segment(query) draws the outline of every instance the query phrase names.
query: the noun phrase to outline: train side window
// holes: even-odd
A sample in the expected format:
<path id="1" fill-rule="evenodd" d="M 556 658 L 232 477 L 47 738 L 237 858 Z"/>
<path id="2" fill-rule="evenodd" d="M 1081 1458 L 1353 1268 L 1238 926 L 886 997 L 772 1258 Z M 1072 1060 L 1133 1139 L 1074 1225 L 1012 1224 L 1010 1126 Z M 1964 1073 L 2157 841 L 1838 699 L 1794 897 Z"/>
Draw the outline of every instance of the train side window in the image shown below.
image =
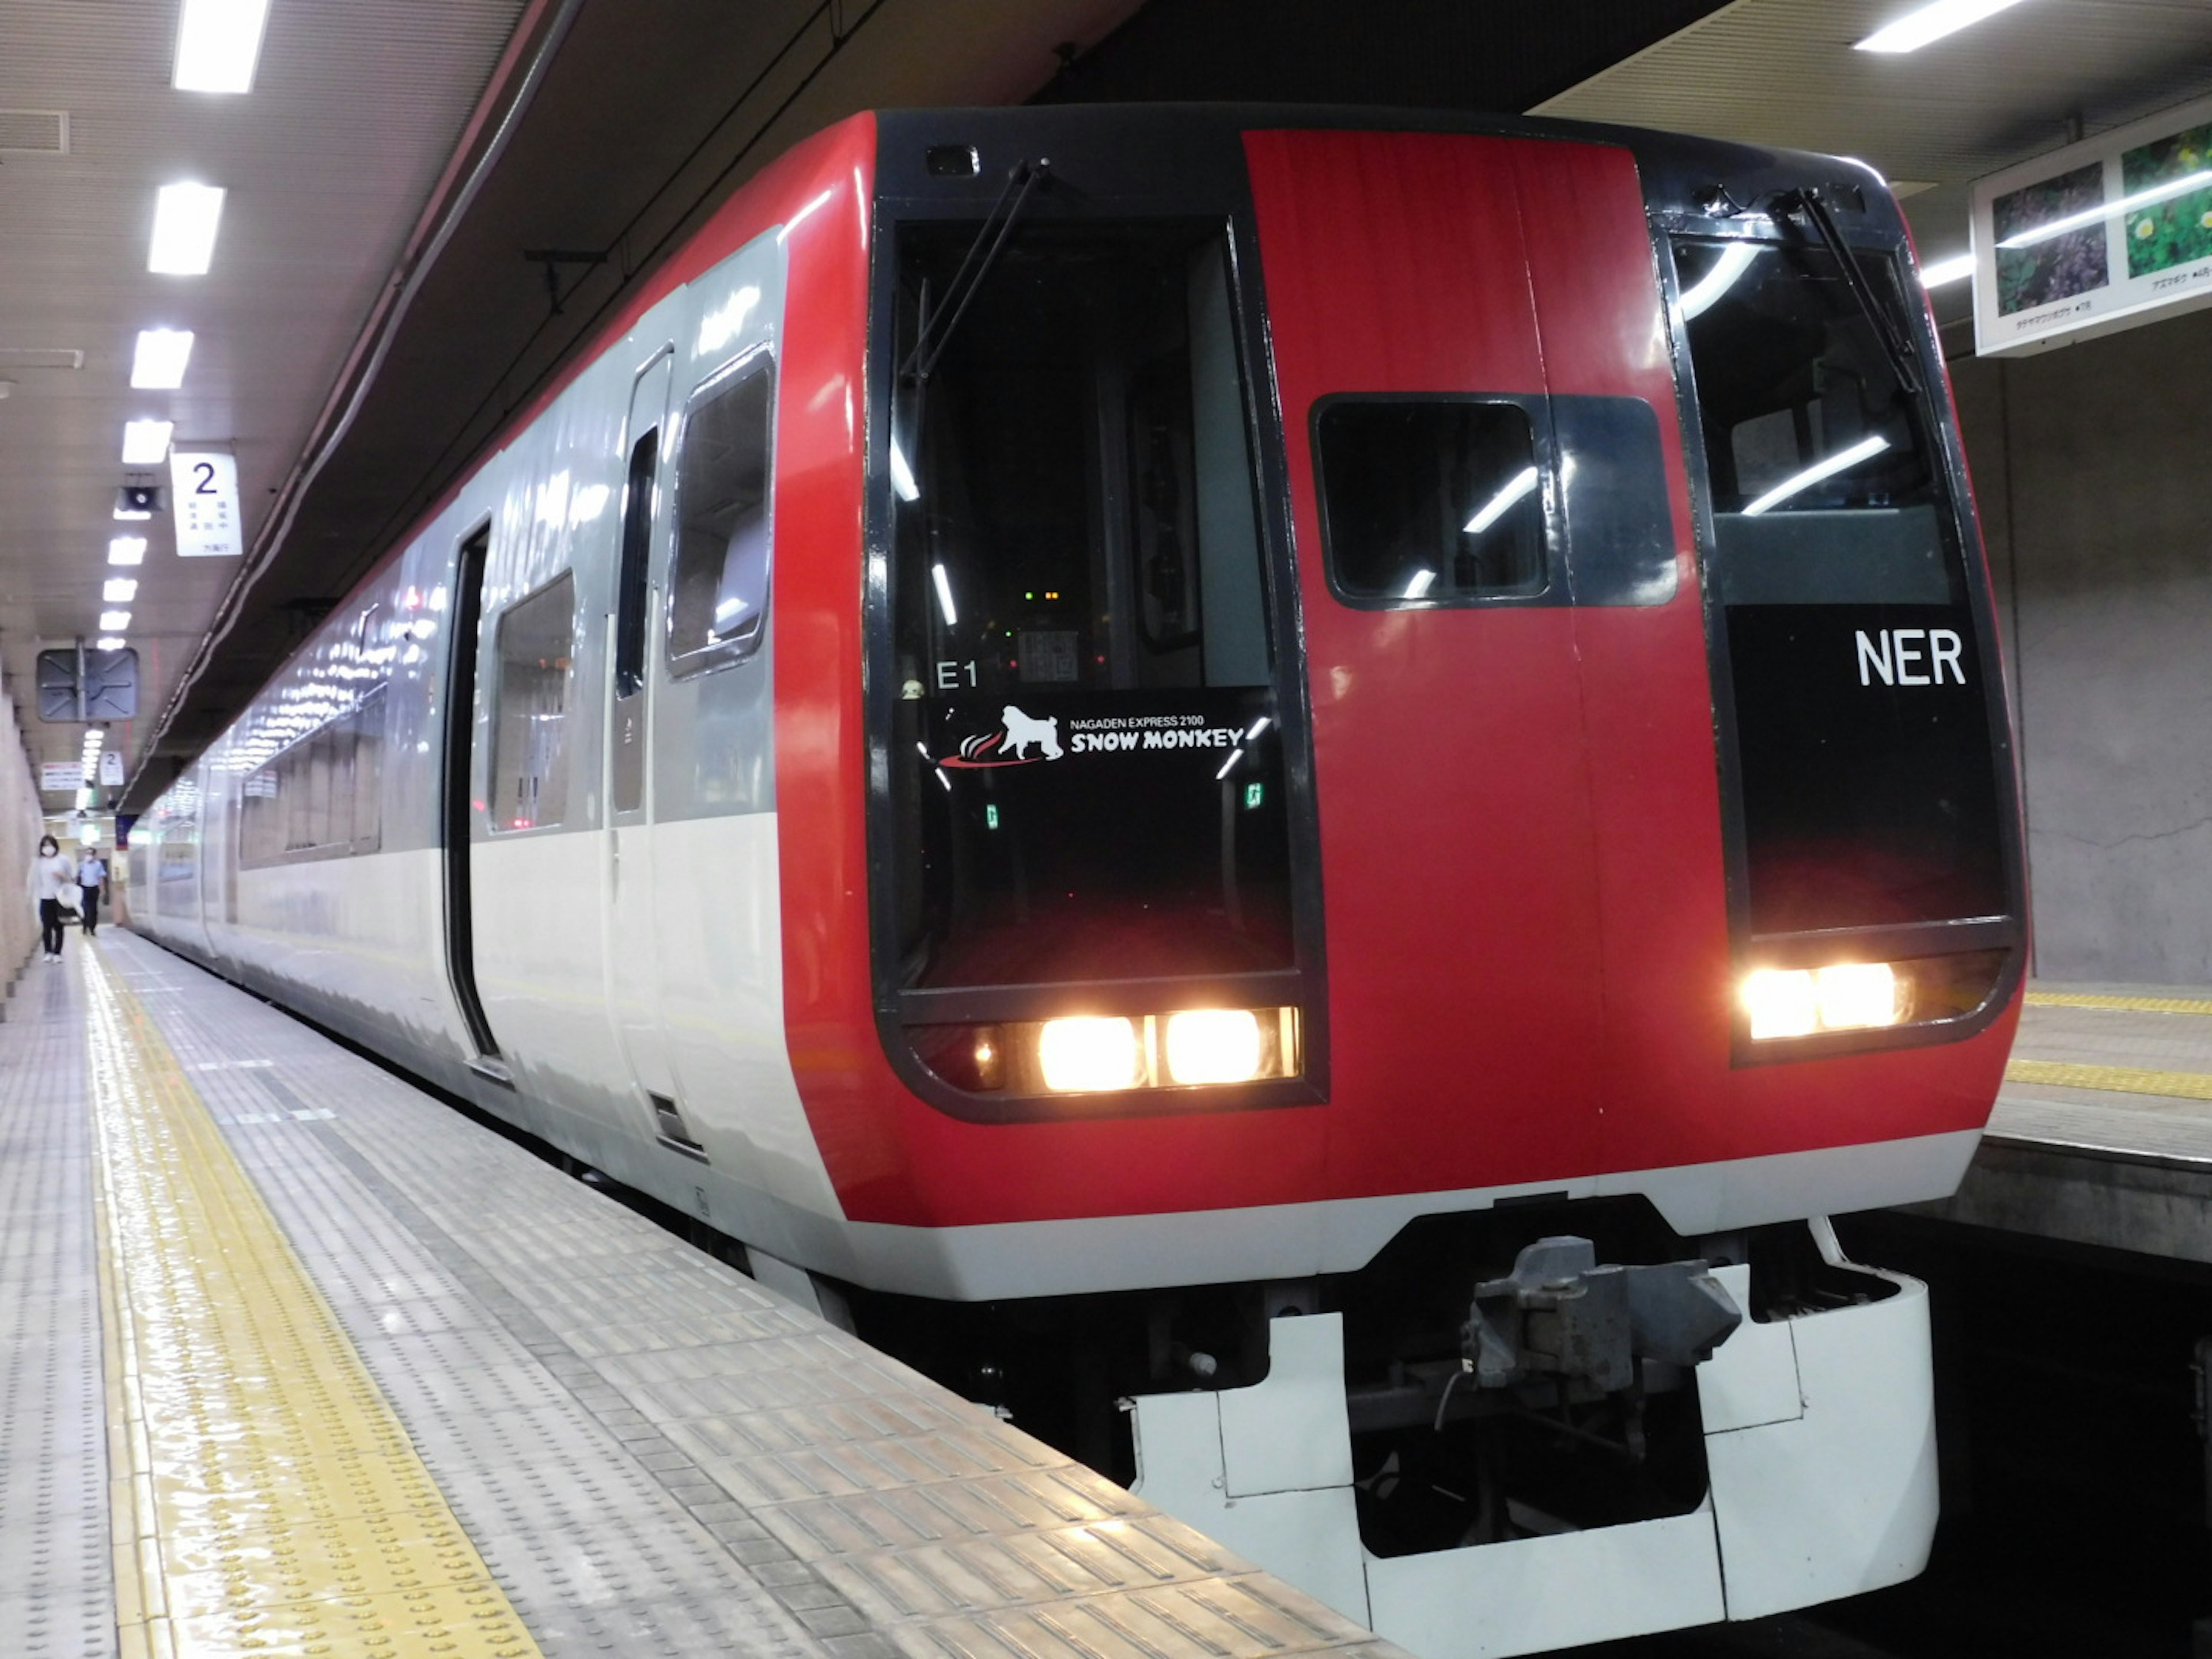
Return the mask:
<path id="1" fill-rule="evenodd" d="M 1329 398 L 1316 407 L 1313 428 L 1325 556 L 1332 586 L 1341 599 L 1364 605 L 1429 607 L 1540 593 L 1547 586 L 1545 494 L 1530 416 L 1518 404 L 1460 398 Z"/>
<path id="2" fill-rule="evenodd" d="M 489 764 L 491 775 L 490 827 L 495 832 L 534 829 L 562 823 L 566 814 L 570 746 L 566 717 L 574 625 L 574 584 L 573 574 L 567 574 L 511 605 L 500 619 L 497 632 L 496 697 Z"/>
<path id="3" fill-rule="evenodd" d="M 374 686 L 349 710 L 295 743 L 243 778 L 239 805 L 239 866 L 254 868 L 307 858 L 373 852 L 380 847 L 384 687 Z"/>
<path id="4" fill-rule="evenodd" d="M 647 602 L 647 567 L 650 545 L 653 489 L 657 473 L 659 431 L 657 426 L 639 438 L 633 448 L 628 466 L 617 582 L 617 619 L 615 673 L 617 696 L 634 696 L 643 685 Z"/>
<path id="5" fill-rule="evenodd" d="M 679 678 L 749 659 L 763 644 L 771 574 L 771 447 L 774 376 L 772 358 L 757 352 L 697 393 L 684 418 L 678 443 L 675 487 L 676 541 L 670 586 L 668 634 L 672 671 Z"/>

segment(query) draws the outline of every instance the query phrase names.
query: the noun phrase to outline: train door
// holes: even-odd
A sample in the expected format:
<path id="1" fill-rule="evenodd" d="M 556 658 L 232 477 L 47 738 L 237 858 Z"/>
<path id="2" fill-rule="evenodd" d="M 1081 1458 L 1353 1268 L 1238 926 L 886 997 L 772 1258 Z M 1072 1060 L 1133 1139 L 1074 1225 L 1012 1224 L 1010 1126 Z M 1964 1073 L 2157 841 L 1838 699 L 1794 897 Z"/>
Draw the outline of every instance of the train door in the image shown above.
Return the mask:
<path id="1" fill-rule="evenodd" d="M 509 1080 L 477 988 L 473 939 L 472 844 L 472 781 L 477 771 L 475 751 L 478 702 L 479 638 L 489 533 L 488 525 L 470 536 L 459 550 L 448 624 L 449 660 L 443 745 L 445 762 L 440 816 L 444 858 L 446 936 L 448 977 L 473 1051 L 471 1067 L 501 1080 Z"/>
<path id="2" fill-rule="evenodd" d="M 1559 550 L 1560 489 L 1512 141 L 1457 135 L 1263 131 L 1246 138 L 1283 418 L 1309 663 L 1331 983 L 1333 1113 L 1389 1120 L 1333 1136 L 1331 1183 L 1340 1194 L 1543 1183 L 1569 1188 L 1594 1167 L 1602 1005 L 1596 877 L 1572 602 Z"/>
<path id="3" fill-rule="evenodd" d="M 659 1019 L 651 788 L 653 621 L 661 597 L 652 578 L 666 467 L 665 418 L 672 372 L 672 349 L 664 348 L 635 377 L 625 429 L 628 448 L 609 657 L 608 800 L 608 905 L 607 997 L 617 1035 L 636 1085 L 658 1103 L 674 1098 Z"/>

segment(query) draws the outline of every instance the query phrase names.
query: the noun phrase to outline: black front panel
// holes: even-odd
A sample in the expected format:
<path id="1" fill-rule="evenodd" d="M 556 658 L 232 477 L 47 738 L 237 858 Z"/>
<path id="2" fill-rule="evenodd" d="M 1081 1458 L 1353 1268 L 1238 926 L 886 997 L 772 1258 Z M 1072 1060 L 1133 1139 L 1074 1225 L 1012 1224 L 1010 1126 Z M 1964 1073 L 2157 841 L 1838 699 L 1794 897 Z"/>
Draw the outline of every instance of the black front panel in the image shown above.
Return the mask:
<path id="1" fill-rule="evenodd" d="M 1753 937 L 1998 916 L 2009 909 L 1990 700 L 1996 665 L 1984 660 L 1960 523 L 1922 395 L 1902 383 L 1877 326 L 1826 249 L 1803 240 L 1680 241 L 1674 246 L 1715 525 L 1709 579 L 1719 605 L 1733 702 L 1749 929 Z M 1875 301 L 1893 307 L 1899 295 L 1891 260 L 1860 256 Z"/>

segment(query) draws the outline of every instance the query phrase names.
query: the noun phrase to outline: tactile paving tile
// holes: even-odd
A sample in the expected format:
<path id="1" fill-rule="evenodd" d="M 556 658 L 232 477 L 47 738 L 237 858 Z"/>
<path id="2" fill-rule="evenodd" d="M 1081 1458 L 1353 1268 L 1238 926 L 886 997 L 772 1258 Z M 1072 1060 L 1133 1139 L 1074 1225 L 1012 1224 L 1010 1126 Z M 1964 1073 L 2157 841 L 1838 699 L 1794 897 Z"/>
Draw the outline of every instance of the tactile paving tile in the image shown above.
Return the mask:
<path id="1" fill-rule="evenodd" d="M 141 941 L 116 952 L 130 973 L 155 963 L 175 983 L 156 1017 L 188 1065 L 268 1059 L 198 1073 L 227 1133 L 317 1272 L 331 1275 L 331 1300 L 492 1570 L 549 1653 L 823 1655 L 848 1659 L 1276 1659 L 1326 1650 L 1396 1659 L 1395 1650 L 1082 1467 L 787 1303 L 526 1152 L 266 1007 L 184 975 Z M 447 1309 L 447 1317 L 410 1322 L 420 1307 Z"/>

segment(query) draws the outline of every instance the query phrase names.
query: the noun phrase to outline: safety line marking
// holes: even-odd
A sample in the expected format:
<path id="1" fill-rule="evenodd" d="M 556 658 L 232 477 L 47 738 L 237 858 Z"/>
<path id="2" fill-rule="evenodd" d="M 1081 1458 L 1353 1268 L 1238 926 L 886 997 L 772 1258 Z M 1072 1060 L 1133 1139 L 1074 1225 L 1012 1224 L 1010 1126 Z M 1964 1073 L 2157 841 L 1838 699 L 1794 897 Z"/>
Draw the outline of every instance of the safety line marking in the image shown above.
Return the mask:
<path id="1" fill-rule="evenodd" d="M 83 964 L 110 1455 L 112 1530 L 121 1659 L 235 1659 L 235 1656 L 316 1656 L 316 1659 L 543 1659 L 540 1651 L 417 1456 L 405 1431 L 138 998 L 88 950 L 74 953 Z"/>
<path id="2" fill-rule="evenodd" d="M 2212 1075 L 2197 1073 L 2014 1059 L 2007 1065 L 2004 1079 L 2008 1083 L 2043 1085 L 2099 1091 L 2212 1101 Z"/>
<path id="3" fill-rule="evenodd" d="M 2172 998 L 2150 998 L 2088 994 L 2031 992 L 2025 996 L 2027 1005 L 2041 1006 L 2067 1006 L 2126 1011 L 2212 1016 L 2212 1000 Z"/>

